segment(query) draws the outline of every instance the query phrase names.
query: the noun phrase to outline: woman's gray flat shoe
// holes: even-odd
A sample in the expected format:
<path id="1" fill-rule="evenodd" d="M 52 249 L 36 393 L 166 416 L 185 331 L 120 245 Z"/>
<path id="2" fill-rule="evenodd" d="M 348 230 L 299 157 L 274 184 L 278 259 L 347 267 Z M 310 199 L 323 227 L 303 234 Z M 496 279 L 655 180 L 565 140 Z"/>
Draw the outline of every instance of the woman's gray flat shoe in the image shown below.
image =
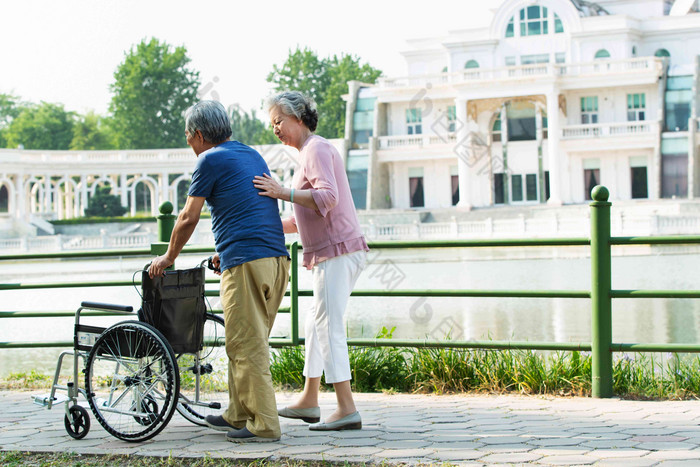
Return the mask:
<path id="1" fill-rule="evenodd" d="M 316 423 L 320 421 L 320 407 L 306 408 L 293 408 L 285 407 L 278 410 L 278 415 L 285 418 L 300 419 L 308 423 Z"/>
<path id="2" fill-rule="evenodd" d="M 352 430 L 357 430 L 362 428 L 362 421 L 359 413 L 357 411 L 349 415 L 335 421 L 331 422 L 316 423 L 308 426 L 310 430 L 319 431 L 329 431 Z"/>

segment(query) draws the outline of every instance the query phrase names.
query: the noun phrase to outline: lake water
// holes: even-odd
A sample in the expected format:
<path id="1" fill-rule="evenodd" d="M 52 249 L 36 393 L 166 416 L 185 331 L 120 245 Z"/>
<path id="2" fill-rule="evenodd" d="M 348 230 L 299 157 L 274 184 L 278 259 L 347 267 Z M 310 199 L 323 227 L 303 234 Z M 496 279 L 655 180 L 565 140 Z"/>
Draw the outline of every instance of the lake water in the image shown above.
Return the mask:
<path id="1" fill-rule="evenodd" d="M 447 333 L 454 339 L 577 342 L 590 342 L 590 303 L 589 299 L 352 297 L 346 314 L 348 337 L 374 337 L 382 327 L 395 327 L 394 338 L 444 338 Z M 359 279 L 356 289 L 461 289 L 586 290 L 590 289 L 590 261 L 587 248 L 570 247 L 544 248 L 503 248 L 376 250 L 370 253 L 368 266 Z M 640 299 L 618 299 L 613 301 L 613 342 L 696 343 L 700 337 L 700 300 Z M 614 247 L 613 254 L 613 289 L 655 289 L 700 290 L 700 276 L 693 273 L 700 262 L 700 252 L 689 247 Z M 149 260 L 145 257 L 89 260 L 50 260 L 0 263 L 0 283 L 58 282 L 128 280 Z M 0 311 L 74 310 L 85 300 L 139 306 L 139 295 L 134 287 L 103 287 L 16 291 L 1 291 Z M 13 318 L 0 321 L 0 341 L 72 341 L 74 318 Z M 12 372 L 34 369 L 48 374 L 54 371 L 59 349 L 0 349 L 0 378 Z M 289 314 L 279 314 L 272 336 L 288 336 L 290 331 Z M 194 267 L 205 255 L 185 255 L 178 259 L 176 266 L 181 268 Z M 80 322 L 103 326 L 119 321 L 119 317 L 86 317 Z M 311 273 L 302 269 L 300 273 L 300 289 L 310 289 Z M 300 298 L 302 322 L 312 298 Z M 212 306 L 220 308 L 217 298 L 211 298 Z"/>

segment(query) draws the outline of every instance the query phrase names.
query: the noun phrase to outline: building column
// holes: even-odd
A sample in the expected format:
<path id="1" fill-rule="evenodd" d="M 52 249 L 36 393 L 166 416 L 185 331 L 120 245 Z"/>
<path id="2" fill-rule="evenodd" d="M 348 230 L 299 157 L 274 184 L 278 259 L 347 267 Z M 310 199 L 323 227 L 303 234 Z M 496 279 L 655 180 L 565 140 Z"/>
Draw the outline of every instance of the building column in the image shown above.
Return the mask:
<path id="1" fill-rule="evenodd" d="M 503 103 L 500 110 L 501 130 L 502 158 L 503 188 L 504 204 L 510 204 L 510 181 L 508 163 L 508 143 L 509 139 L 508 128 L 507 103 Z"/>
<path id="2" fill-rule="evenodd" d="M 84 217 L 85 211 L 88 207 L 88 195 L 87 178 L 86 174 L 81 174 L 80 179 L 81 177 L 80 186 L 81 184 L 80 193 L 80 215 Z"/>
<path id="3" fill-rule="evenodd" d="M 469 195 L 469 176 L 470 168 L 465 158 L 458 155 L 458 171 L 459 201 L 457 206 L 462 208 L 471 209 L 472 205 Z M 467 108 L 468 100 L 459 98 L 455 102 L 457 128 L 456 129 L 456 141 L 460 144 L 466 144 L 469 136 L 469 124 Z"/>
<path id="4" fill-rule="evenodd" d="M 561 187 L 563 182 L 561 168 L 562 158 L 560 154 L 560 123 L 559 100 L 559 91 L 555 86 L 546 94 L 548 125 L 548 150 L 550 181 L 550 198 L 546 203 L 557 206 L 562 205 Z"/>
<path id="5" fill-rule="evenodd" d="M 16 198 L 15 207 L 15 217 L 18 219 L 27 219 L 26 194 L 24 187 L 24 175 L 21 171 L 16 175 L 15 184 L 15 200 Z"/>
<path id="6" fill-rule="evenodd" d="M 546 203 L 546 191 L 544 170 L 542 145 L 543 143 L 543 123 L 542 110 L 541 106 L 536 103 L 535 105 L 536 111 L 536 138 L 537 144 L 538 166 L 539 203 Z"/>
<path id="7" fill-rule="evenodd" d="M 128 208 L 128 196 L 127 173 L 121 173 L 120 178 L 119 191 L 121 199 L 121 204 L 124 208 Z"/>
<path id="8" fill-rule="evenodd" d="M 155 216 L 159 215 L 158 209 L 159 205 L 166 201 L 170 201 L 169 190 L 169 172 L 164 172 L 159 175 L 160 193 L 160 199 L 156 199 L 152 206 Z"/>
<path id="9" fill-rule="evenodd" d="M 366 209 L 385 209 L 393 207 L 393 202 L 391 199 L 391 189 L 388 171 L 386 164 L 378 162 L 378 157 L 379 137 L 386 135 L 386 115 L 387 103 L 375 102 L 374 113 L 374 122 L 372 135 L 369 139 L 368 148 L 367 184 L 366 201 Z"/>
<path id="10" fill-rule="evenodd" d="M 51 199 L 52 201 L 52 192 L 51 177 L 48 173 L 43 176 L 45 177 L 44 182 L 44 198 L 42 202 L 44 208 L 39 211 L 47 214 L 52 212 Z"/>

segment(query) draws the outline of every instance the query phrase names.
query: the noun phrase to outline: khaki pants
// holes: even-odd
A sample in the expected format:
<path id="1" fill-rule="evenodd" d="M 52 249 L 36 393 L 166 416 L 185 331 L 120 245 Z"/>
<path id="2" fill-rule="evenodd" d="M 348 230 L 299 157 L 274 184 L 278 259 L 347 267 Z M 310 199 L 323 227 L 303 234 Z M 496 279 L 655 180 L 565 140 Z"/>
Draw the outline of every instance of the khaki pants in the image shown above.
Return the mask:
<path id="1" fill-rule="evenodd" d="M 259 259 L 233 267 L 222 274 L 220 295 L 224 311 L 226 342 L 226 350 L 229 360 L 229 406 L 222 416 L 228 423 L 240 429 L 245 427 L 256 436 L 278 438 L 281 434 L 270 370 L 268 338 L 281 302 L 288 284 L 289 260 L 286 256 Z"/>

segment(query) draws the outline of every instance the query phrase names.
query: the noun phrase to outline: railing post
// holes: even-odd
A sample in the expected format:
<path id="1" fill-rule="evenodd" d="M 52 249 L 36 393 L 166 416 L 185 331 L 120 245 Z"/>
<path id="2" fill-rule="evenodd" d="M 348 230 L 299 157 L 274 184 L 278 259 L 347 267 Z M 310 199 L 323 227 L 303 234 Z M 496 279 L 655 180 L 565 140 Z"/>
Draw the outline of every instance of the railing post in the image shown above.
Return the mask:
<path id="1" fill-rule="evenodd" d="M 291 339 L 293 346 L 299 345 L 298 301 L 298 242 L 292 242 L 290 249 L 291 256 L 290 293 L 290 297 L 291 301 L 290 306 L 291 332 Z"/>
<path id="2" fill-rule="evenodd" d="M 612 340 L 611 299 L 611 276 L 610 211 L 609 192 L 606 187 L 598 185 L 592 189 L 591 196 L 594 201 L 590 203 L 591 211 L 591 290 L 592 312 L 592 396 L 598 398 L 606 398 L 611 397 L 613 393 L 611 344 Z"/>
<path id="3" fill-rule="evenodd" d="M 159 256 L 166 253 L 175 222 L 176 216 L 172 215 L 173 210 L 173 206 L 171 202 L 165 201 L 158 207 L 161 214 L 157 217 L 158 235 L 158 241 L 151 244 L 151 254 Z M 169 269 L 173 269 L 172 265 Z"/>

